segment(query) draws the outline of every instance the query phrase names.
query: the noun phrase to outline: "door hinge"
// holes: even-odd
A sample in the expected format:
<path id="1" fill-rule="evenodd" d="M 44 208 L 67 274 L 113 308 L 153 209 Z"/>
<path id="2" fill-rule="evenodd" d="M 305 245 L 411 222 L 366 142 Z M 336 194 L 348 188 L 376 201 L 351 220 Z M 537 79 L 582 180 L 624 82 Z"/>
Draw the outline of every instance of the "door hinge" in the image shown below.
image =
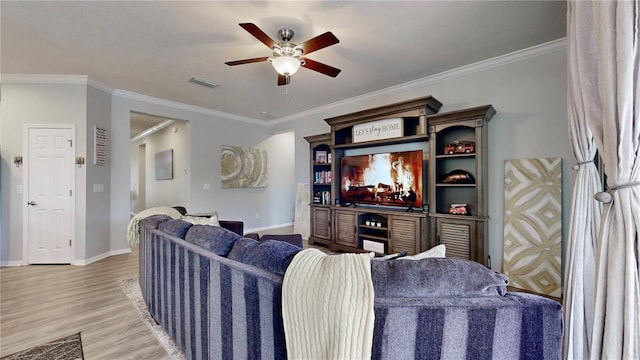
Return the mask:
<path id="1" fill-rule="evenodd" d="M 70 147 L 74 146 L 72 144 L 73 140 L 69 139 L 71 140 L 68 140 Z"/>
<path id="2" fill-rule="evenodd" d="M 72 245 L 72 241 L 73 240 L 69 239 L 69 244 L 70 248 Z"/>
<path id="3" fill-rule="evenodd" d="M 72 191 L 71 188 L 69 191 L 69 195 L 72 196 Z"/>

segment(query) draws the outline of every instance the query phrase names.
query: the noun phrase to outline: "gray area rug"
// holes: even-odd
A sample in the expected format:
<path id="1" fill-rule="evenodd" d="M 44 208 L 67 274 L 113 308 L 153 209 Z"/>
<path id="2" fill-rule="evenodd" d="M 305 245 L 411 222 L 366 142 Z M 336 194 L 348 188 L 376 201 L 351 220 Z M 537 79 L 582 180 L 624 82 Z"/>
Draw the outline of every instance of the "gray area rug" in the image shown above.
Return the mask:
<path id="1" fill-rule="evenodd" d="M 83 354 L 81 336 L 79 333 L 56 340 L 0 358 L 2 360 L 69 360 L 84 359 Z"/>
<path id="2" fill-rule="evenodd" d="M 175 360 L 184 360 L 185 358 L 183 354 L 164 330 L 161 325 L 157 324 L 149 313 L 146 305 L 143 299 L 138 279 L 124 279 L 119 281 L 120 283 L 120 287 L 130 300 L 143 322 L 147 325 L 171 358 Z"/>

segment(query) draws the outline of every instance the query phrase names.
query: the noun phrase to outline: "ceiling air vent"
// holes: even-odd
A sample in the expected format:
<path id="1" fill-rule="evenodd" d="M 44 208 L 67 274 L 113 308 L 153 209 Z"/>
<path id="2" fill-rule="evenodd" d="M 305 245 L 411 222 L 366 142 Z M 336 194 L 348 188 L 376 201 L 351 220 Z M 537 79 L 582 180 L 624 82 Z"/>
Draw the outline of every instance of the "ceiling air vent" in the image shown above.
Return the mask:
<path id="1" fill-rule="evenodd" d="M 196 77 L 193 77 L 189 79 L 189 82 L 199 85 L 209 88 L 214 88 L 218 86 L 218 84 L 212 82 L 205 79 L 200 78 Z"/>

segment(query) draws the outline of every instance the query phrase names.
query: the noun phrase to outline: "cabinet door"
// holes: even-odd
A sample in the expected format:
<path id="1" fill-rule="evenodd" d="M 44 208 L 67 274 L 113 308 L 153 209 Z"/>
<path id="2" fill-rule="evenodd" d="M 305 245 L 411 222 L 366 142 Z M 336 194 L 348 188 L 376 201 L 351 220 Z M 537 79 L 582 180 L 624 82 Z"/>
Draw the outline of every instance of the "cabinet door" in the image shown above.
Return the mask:
<path id="1" fill-rule="evenodd" d="M 417 253 L 418 239 L 421 239 L 421 232 L 420 219 L 403 217 L 393 215 L 395 216 L 389 216 L 389 231 L 390 229 L 389 253 L 398 253 L 404 250 L 406 250 L 410 256 Z"/>
<path id="2" fill-rule="evenodd" d="M 358 246 L 357 242 L 356 233 L 356 212 L 350 211 L 341 211 L 337 210 L 339 211 L 335 211 L 335 242 L 338 244 L 356 247 Z"/>
<path id="3" fill-rule="evenodd" d="M 436 221 L 436 228 L 437 243 L 446 245 L 446 257 L 455 257 L 474 260 L 484 263 L 483 259 L 474 259 L 472 256 L 474 246 L 474 242 L 478 241 L 476 234 L 476 221 L 471 220 L 439 218 Z"/>
<path id="4" fill-rule="evenodd" d="M 321 239 L 330 240 L 331 236 L 330 215 L 330 209 L 321 207 L 312 207 L 311 211 L 312 227 L 312 236 Z"/>

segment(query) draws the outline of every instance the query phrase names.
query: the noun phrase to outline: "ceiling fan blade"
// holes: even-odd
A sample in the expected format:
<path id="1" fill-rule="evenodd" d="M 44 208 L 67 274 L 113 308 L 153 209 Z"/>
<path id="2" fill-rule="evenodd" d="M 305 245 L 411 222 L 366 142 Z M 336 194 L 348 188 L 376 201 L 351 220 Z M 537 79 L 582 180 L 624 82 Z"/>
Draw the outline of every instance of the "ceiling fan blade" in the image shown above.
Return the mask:
<path id="1" fill-rule="evenodd" d="M 306 41 L 303 43 L 296 46 L 296 48 L 299 48 L 303 50 L 303 54 L 305 55 L 323 48 L 339 43 L 339 39 L 330 32 L 325 33 L 320 35 L 316 37 Z"/>
<path id="2" fill-rule="evenodd" d="M 252 23 L 240 23 L 239 25 L 268 47 L 271 49 L 279 45 L 275 41 L 254 24 Z"/>
<path id="3" fill-rule="evenodd" d="M 336 77 L 341 71 L 341 70 L 331 66 L 312 60 L 305 57 L 305 62 L 301 65 L 304 67 L 321 73 L 332 77 Z"/>
<path id="4" fill-rule="evenodd" d="M 290 83 L 290 76 L 286 76 L 284 75 L 278 74 L 278 86 L 286 85 Z"/>
<path id="5" fill-rule="evenodd" d="M 267 61 L 268 59 L 268 57 L 260 57 L 258 58 L 253 58 L 240 60 L 225 62 L 226 65 L 232 66 L 245 64 L 259 62 Z"/>

